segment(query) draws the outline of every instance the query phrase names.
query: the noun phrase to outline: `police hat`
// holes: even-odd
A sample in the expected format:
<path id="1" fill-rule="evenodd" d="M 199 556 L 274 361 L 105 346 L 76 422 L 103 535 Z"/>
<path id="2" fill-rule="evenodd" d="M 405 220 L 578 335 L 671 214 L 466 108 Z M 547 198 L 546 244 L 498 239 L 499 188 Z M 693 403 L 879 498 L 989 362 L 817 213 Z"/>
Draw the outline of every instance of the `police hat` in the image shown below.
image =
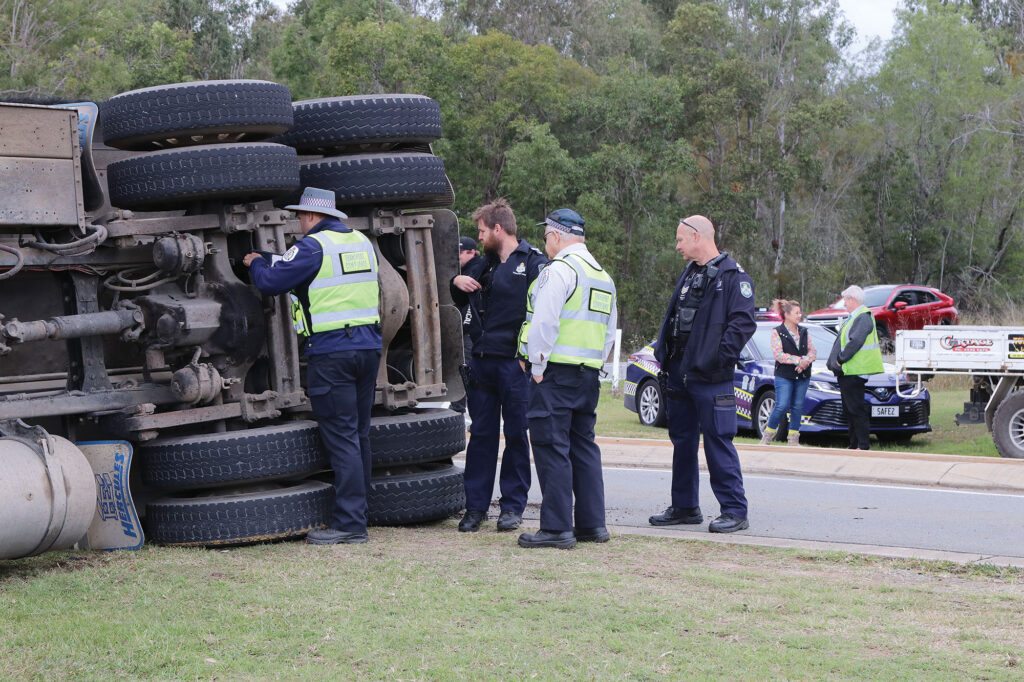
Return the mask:
<path id="1" fill-rule="evenodd" d="M 460 251 L 471 251 L 477 249 L 477 244 L 475 240 L 470 237 L 460 237 Z"/>
<path id="2" fill-rule="evenodd" d="M 542 225 L 577 236 L 584 236 L 585 232 L 584 226 L 585 222 L 583 218 L 577 213 L 570 209 L 559 209 L 549 213 L 544 222 L 538 223 L 536 225 Z"/>
<path id="3" fill-rule="evenodd" d="M 335 200 L 335 192 L 313 187 L 306 187 L 300 199 L 298 204 L 285 206 L 284 209 L 299 212 L 309 212 L 327 215 L 343 220 L 348 217 L 344 212 L 337 210 Z"/>

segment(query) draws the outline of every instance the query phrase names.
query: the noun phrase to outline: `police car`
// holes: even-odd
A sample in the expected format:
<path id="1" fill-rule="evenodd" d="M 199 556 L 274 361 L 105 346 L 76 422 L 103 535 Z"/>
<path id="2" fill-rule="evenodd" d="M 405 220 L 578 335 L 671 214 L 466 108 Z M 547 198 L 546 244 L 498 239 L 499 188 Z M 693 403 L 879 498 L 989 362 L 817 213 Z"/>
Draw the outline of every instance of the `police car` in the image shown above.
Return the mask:
<path id="1" fill-rule="evenodd" d="M 774 358 L 770 345 L 770 332 L 779 322 L 762 322 L 744 348 L 734 374 L 734 389 L 739 428 L 752 431 L 759 439 L 775 404 L 774 377 Z M 865 388 L 870 411 L 870 430 L 882 440 L 890 442 L 907 441 L 915 434 L 930 431 L 930 397 L 926 389 L 913 398 L 901 398 L 896 392 L 898 382 L 903 385 L 901 392 L 909 392 L 910 383 L 906 376 L 898 376 L 893 365 L 885 364 L 886 373 L 871 376 Z M 818 354 L 805 400 L 801 433 L 846 432 L 847 424 L 842 408 L 839 388 L 835 375 L 825 368 L 825 364 L 835 339 L 835 333 L 821 326 L 806 324 L 806 328 Z M 627 409 L 637 413 L 642 424 L 652 426 L 666 426 L 665 403 L 657 378 L 660 365 L 654 357 L 652 343 L 629 357 L 624 386 L 624 402 Z M 779 430 L 782 435 L 788 429 L 784 421 Z"/>

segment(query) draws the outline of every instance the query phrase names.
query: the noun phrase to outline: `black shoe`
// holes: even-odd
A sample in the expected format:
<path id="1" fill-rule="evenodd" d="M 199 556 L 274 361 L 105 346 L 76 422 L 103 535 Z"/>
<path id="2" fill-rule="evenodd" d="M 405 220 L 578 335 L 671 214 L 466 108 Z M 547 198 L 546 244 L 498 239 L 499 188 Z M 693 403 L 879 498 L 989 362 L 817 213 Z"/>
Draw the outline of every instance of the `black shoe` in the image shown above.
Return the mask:
<path id="1" fill-rule="evenodd" d="M 748 518 L 726 513 L 721 515 L 709 524 L 709 532 L 714 533 L 730 533 L 749 528 Z"/>
<path id="2" fill-rule="evenodd" d="M 703 516 L 699 507 L 685 508 L 677 508 L 670 506 L 663 513 L 654 515 L 649 518 L 649 524 L 659 526 L 683 524 L 700 524 L 703 520 Z"/>
<path id="3" fill-rule="evenodd" d="M 459 532 L 474 532 L 478 531 L 482 522 L 488 517 L 486 511 L 471 510 L 467 510 L 464 516 L 460 522 L 458 528 Z"/>
<path id="4" fill-rule="evenodd" d="M 602 543 L 610 541 L 610 534 L 605 526 L 593 528 L 574 528 L 575 537 L 578 542 L 588 542 Z"/>
<path id="5" fill-rule="evenodd" d="M 522 515 L 508 510 L 502 510 L 497 521 L 497 531 L 511 531 L 517 529 L 521 525 L 522 519 Z"/>
<path id="6" fill-rule="evenodd" d="M 310 530 L 306 537 L 307 543 L 315 545 L 350 544 L 359 544 L 368 542 L 368 535 L 364 532 L 347 532 L 332 528 Z"/>
<path id="7" fill-rule="evenodd" d="M 519 536 L 518 541 L 519 546 L 525 548 L 553 547 L 561 549 L 571 549 L 577 544 L 577 540 L 572 531 L 554 532 L 541 529 L 536 533 L 523 533 Z"/>

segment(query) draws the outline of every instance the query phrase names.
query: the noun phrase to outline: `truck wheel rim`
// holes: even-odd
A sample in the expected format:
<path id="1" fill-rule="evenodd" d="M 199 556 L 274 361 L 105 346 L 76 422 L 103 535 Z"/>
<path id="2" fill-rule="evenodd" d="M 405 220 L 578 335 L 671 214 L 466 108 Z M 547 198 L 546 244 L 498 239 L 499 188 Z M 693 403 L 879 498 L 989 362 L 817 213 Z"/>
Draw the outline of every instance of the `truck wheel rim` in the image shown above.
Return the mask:
<path id="1" fill-rule="evenodd" d="M 657 417 L 660 407 L 660 397 L 656 388 L 648 384 L 643 390 L 641 394 L 640 405 L 641 416 L 646 424 L 653 424 Z"/>
<path id="2" fill-rule="evenodd" d="M 1009 424 L 1009 435 L 1012 442 L 1017 449 L 1024 450 L 1024 410 L 1019 410 L 1012 417 Z"/>

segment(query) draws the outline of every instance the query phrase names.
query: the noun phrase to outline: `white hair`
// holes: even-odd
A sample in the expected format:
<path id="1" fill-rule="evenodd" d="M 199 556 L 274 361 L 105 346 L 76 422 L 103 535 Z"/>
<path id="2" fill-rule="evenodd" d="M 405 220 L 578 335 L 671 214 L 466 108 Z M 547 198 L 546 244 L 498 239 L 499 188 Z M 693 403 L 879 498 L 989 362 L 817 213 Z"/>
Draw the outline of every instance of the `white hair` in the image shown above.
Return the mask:
<path id="1" fill-rule="evenodd" d="M 864 290 L 859 286 L 855 285 L 851 285 L 841 292 L 841 298 L 851 298 L 863 305 L 865 298 Z"/>

